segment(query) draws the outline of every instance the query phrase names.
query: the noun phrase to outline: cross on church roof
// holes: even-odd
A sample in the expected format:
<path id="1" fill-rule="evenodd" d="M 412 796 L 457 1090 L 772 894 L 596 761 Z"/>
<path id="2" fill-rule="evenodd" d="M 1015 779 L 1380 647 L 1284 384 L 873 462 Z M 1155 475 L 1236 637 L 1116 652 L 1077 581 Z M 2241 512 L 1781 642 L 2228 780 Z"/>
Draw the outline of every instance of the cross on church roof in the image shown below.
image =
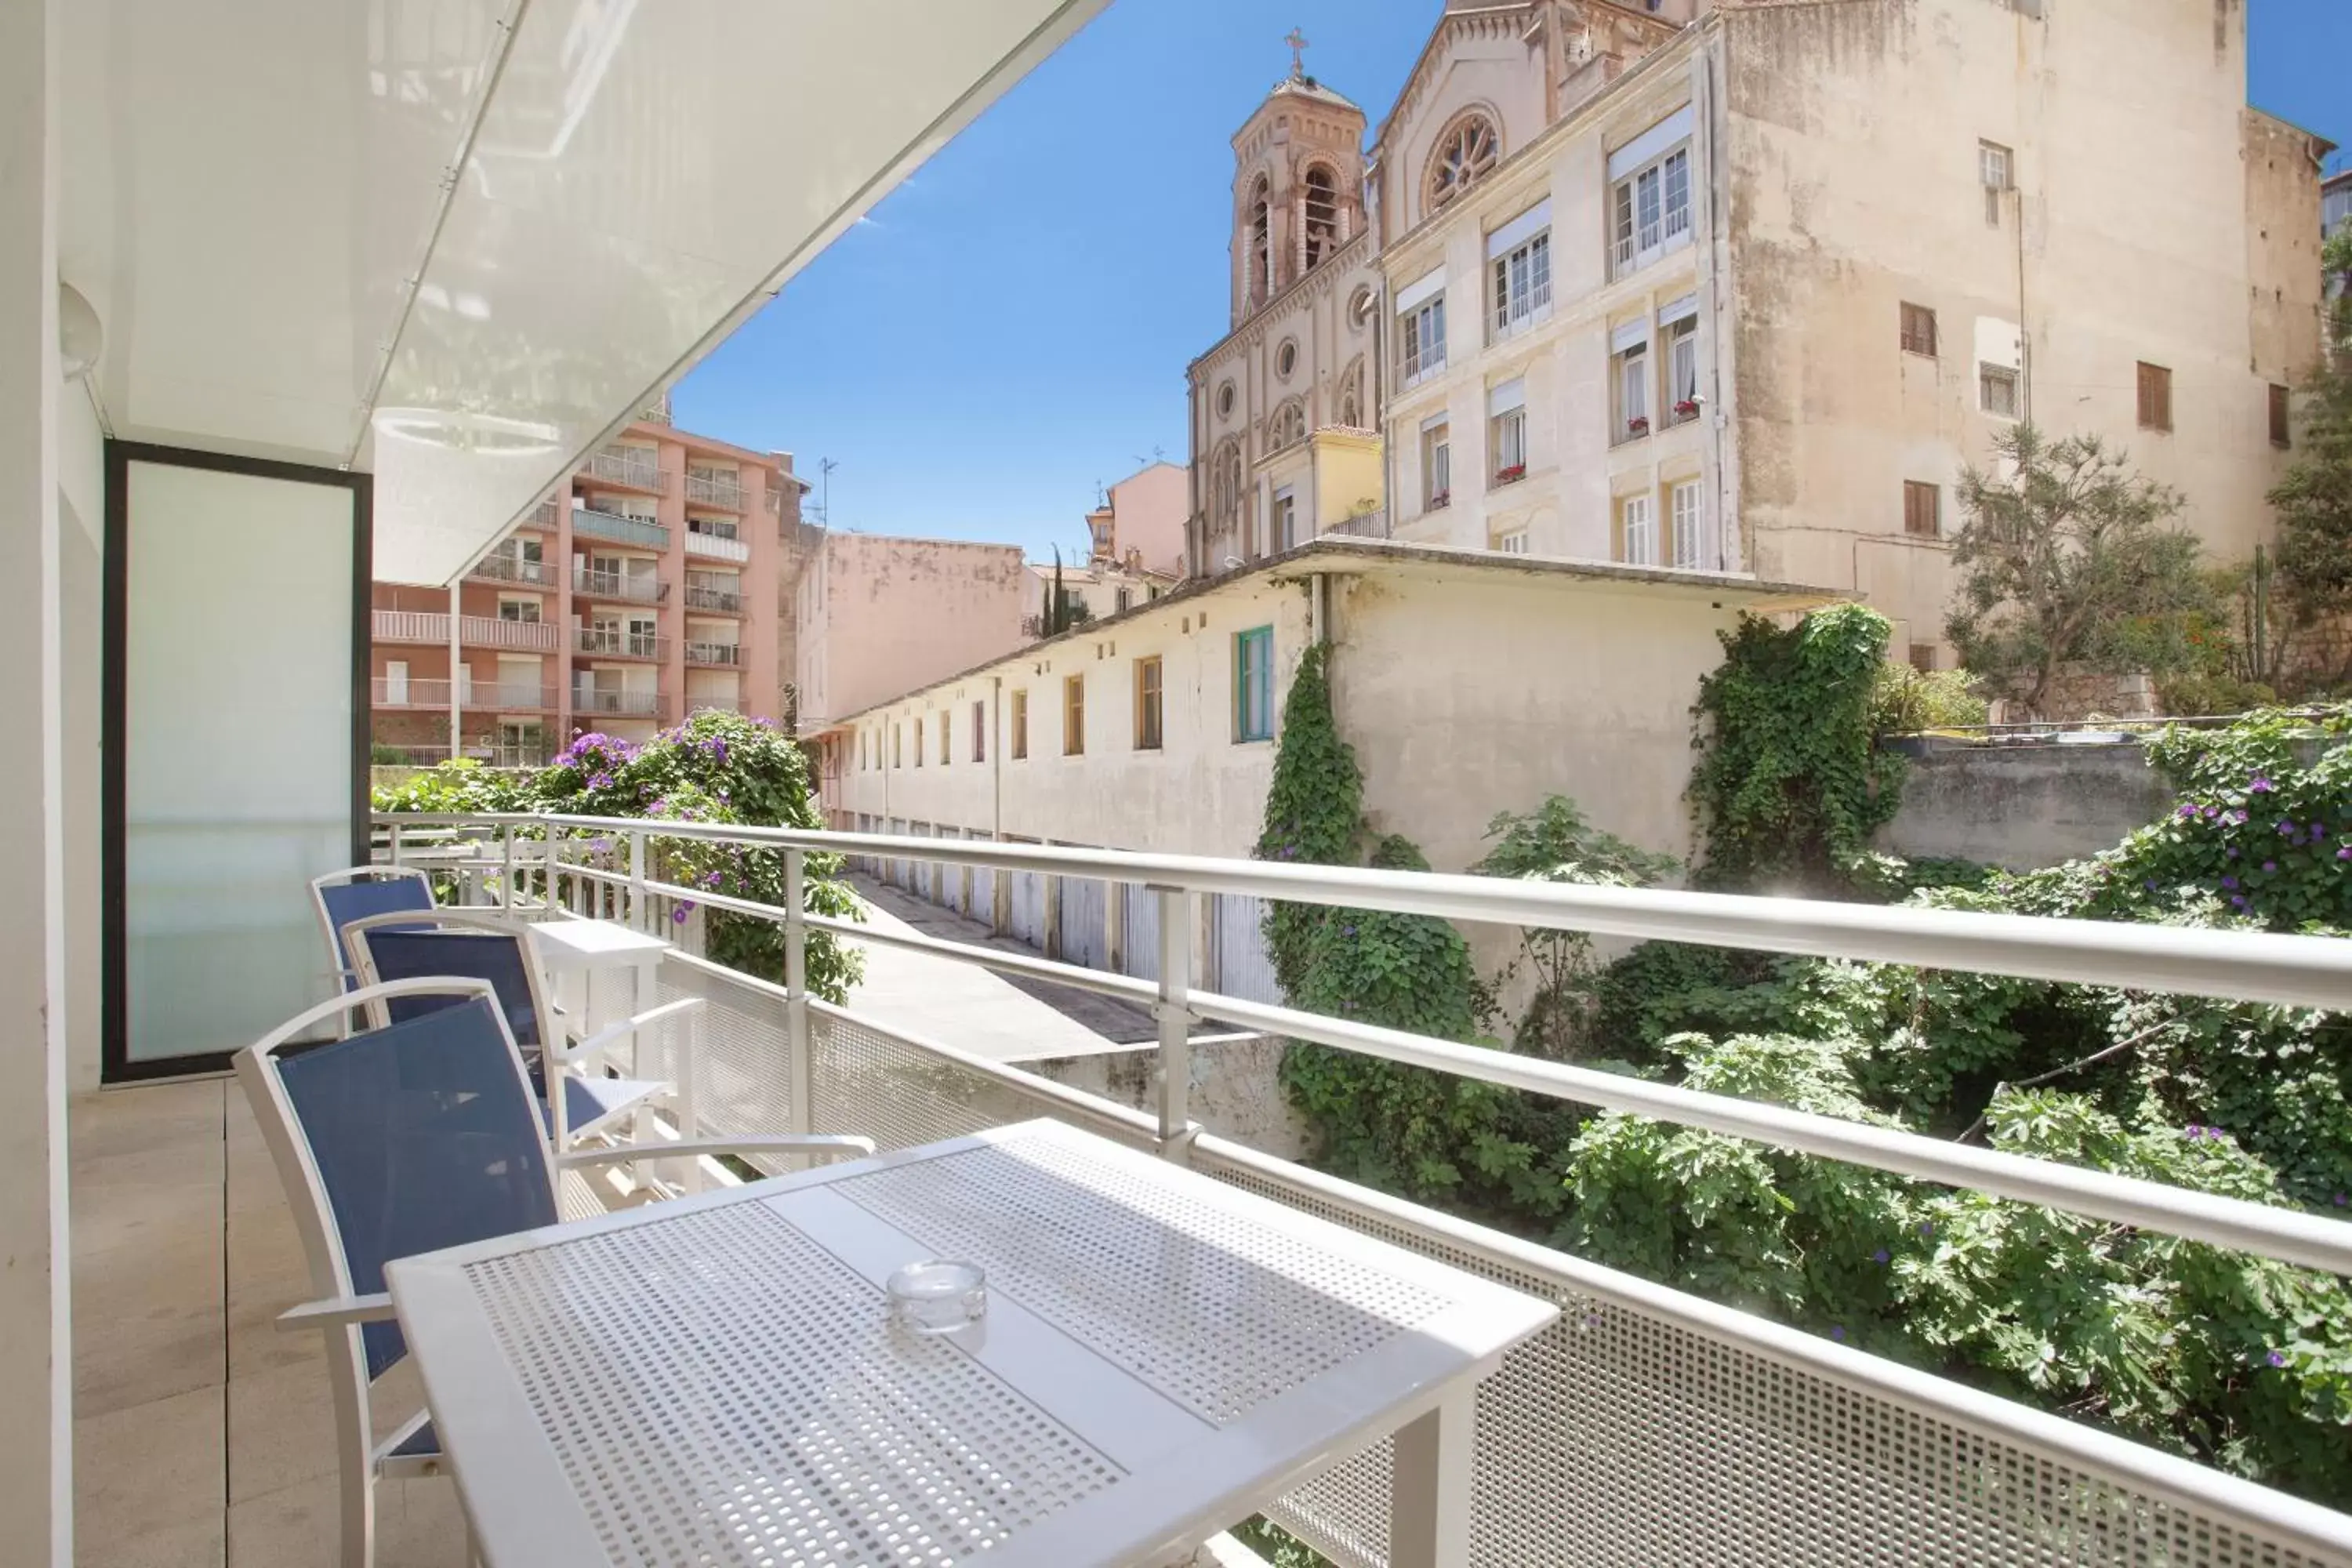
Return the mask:
<path id="1" fill-rule="evenodd" d="M 1293 30 L 1282 40 L 1290 47 L 1293 54 L 1293 78 L 1303 78 L 1303 52 L 1310 42 L 1297 26 L 1294 26 Z"/>

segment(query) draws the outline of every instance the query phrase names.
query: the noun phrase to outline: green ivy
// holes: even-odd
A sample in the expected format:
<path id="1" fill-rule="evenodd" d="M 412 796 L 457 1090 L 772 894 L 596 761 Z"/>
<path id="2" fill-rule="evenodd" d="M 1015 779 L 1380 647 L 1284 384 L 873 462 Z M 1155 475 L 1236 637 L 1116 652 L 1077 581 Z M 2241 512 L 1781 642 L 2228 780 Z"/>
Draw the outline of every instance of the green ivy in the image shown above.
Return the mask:
<path id="1" fill-rule="evenodd" d="M 1874 831 L 1893 817 L 1899 805 L 1904 762 L 1874 746 L 1874 699 L 1891 628 L 1886 618 L 1861 605 L 1843 605 L 1818 611 L 1789 628 L 1749 616 L 1721 637 L 1726 661 L 1701 681 L 1693 747 L 1701 752 L 1687 789 L 1702 848 L 1699 880 L 1705 886 L 1843 893 Z"/>
<path id="2" fill-rule="evenodd" d="M 1353 864 L 1362 837 L 1362 777 L 1353 752 L 1339 733 L 1328 681 L 1328 647 L 1318 642 L 1303 654 L 1286 696 L 1255 858 L 1267 860 L 1328 865 Z M 1269 905 L 1264 929 L 1276 979 L 1286 995 L 1297 996 L 1304 982 L 1315 934 L 1328 912 L 1320 906 L 1276 902 Z"/>

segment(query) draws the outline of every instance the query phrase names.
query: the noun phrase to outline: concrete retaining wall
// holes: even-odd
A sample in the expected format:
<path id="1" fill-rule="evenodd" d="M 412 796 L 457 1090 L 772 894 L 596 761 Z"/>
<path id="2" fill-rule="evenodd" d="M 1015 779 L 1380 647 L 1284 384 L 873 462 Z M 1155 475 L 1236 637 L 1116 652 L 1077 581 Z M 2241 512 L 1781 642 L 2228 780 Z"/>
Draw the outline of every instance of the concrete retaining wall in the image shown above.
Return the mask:
<path id="1" fill-rule="evenodd" d="M 2113 743 L 1999 747 L 1948 746 L 1930 742 L 1925 754 L 1911 759 L 1900 814 L 1877 836 L 1877 847 L 1906 858 L 1962 858 L 2019 870 L 2038 868 L 2113 847 L 2126 833 L 2155 820 L 2171 805 L 2172 795 L 2135 741 Z"/>

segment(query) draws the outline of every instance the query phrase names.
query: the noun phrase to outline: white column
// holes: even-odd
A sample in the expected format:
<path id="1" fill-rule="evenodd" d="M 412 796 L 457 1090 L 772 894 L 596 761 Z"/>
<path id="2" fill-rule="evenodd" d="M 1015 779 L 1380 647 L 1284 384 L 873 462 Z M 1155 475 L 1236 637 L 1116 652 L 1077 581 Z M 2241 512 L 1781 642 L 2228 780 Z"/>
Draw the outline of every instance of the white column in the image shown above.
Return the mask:
<path id="1" fill-rule="evenodd" d="M 0 1515 L 24 1560 L 64 1566 L 71 1562 L 69 1256 L 67 1226 L 64 874 L 58 435 L 61 393 L 57 338 L 55 81 L 60 0 L 0 6 L 0 725 L 25 742 L 37 764 L 0 769 L 0 1146 L 10 1154 L 6 1179 L 0 1182 L 0 1387 L 18 1391 L 17 1415 L 0 1426 Z"/>

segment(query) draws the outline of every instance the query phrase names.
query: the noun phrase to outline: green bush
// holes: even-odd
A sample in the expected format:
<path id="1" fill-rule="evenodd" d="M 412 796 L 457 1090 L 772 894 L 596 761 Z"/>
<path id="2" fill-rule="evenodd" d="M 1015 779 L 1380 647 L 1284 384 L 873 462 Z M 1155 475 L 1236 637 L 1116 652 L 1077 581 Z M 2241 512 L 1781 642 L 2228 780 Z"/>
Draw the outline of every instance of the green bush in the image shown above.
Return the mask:
<path id="1" fill-rule="evenodd" d="M 1975 678 L 1965 668 L 1923 672 L 1906 663 L 1882 659 L 1874 680 L 1871 696 L 1871 724 L 1874 735 L 1912 734 L 1937 730 L 1973 728 L 1986 724 L 1990 710 L 1987 701 L 1977 694 Z"/>

